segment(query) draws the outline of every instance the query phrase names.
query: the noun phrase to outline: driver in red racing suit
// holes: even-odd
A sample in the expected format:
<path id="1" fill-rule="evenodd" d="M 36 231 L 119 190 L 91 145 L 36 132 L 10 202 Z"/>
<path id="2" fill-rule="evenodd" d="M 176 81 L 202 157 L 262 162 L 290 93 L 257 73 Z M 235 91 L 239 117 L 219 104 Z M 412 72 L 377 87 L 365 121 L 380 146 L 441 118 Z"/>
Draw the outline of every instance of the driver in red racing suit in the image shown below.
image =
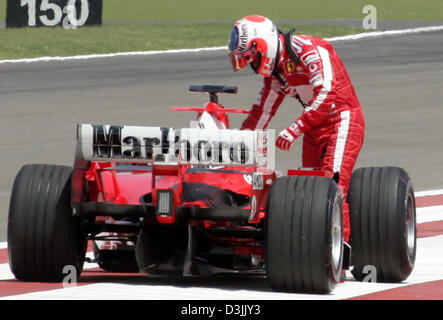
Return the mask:
<path id="1" fill-rule="evenodd" d="M 257 103 L 253 105 L 249 115 L 240 128 L 252 130 L 266 128 L 286 95 L 296 98 L 304 107 L 303 113 L 287 128 L 281 131 L 276 140 L 276 146 L 283 150 L 289 150 L 294 141 L 303 134 L 302 166 L 332 171 L 338 178 L 338 184 L 345 196 L 343 203 L 343 234 L 345 242 L 349 242 L 350 232 L 349 208 L 346 198 L 351 176 L 364 139 L 365 121 L 359 101 L 344 65 L 330 43 L 323 39 L 311 36 L 284 34 L 267 18 L 255 15 L 246 17 L 237 21 L 231 33 L 229 48 L 231 52 L 229 56 L 235 72 L 250 64 L 254 71 L 264 77 L 264 85 L 260 93 Z"/>

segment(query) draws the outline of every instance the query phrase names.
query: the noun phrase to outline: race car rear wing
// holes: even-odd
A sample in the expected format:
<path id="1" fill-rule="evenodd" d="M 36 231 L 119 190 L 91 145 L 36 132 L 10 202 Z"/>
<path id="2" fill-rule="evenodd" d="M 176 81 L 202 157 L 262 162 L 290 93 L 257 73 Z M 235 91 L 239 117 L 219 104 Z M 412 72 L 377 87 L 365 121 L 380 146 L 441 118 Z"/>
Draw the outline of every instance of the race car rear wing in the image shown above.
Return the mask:
<path id="1" fill-rule="evenodd" d="M 145 163 L 156 165 L 175 165 L 183 164 L 217 166 L 254 166 L 271 170 L 275 168 L 274 145 L 275 138 L 273 130 L 264 130 L 248 131 L 228 129 L 176 128 L 160 127 L 126 126 L 80 124 L 77 128 L 77 157 L 87 161 L 106 162 L 114 161 L 118 162 Z"/>

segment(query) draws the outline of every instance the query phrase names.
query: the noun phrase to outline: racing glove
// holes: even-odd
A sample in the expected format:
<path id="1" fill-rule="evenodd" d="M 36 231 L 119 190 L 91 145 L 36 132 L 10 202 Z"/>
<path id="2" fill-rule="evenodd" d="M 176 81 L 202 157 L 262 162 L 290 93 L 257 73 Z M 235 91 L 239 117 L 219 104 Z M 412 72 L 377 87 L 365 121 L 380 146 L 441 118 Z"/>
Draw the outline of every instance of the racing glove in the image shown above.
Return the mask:
<path id="1" fill-rule="evenodd" d="M 279 149 L 284 150 L 289 150 L 294 142 L 302 133 L 298 125 L 294 122 L 291 126 L 285 129 L 280 132 L 276 141 L 276 145 Z"/>

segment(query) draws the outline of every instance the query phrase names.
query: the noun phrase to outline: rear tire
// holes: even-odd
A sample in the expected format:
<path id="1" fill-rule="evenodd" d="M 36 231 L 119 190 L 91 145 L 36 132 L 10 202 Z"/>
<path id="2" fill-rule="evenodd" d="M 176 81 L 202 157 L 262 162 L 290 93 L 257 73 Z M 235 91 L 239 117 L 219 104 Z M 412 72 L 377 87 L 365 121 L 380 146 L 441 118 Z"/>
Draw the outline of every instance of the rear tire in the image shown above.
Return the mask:
<path id="1" fill-rule="evenodd" d="M 86 248 L 86 237 L 81 235 L 79 217 L 71 216 L 71 179 L 72 171 L 71 167 L 48 165 L 26 165 L 20 170 L 15 179 L 11 196 L 8 223 L 8 239 L 9 261 L 11 270 L 17 279 L 25 281 L 59 282 L 68 274 L 63 269 L 67 266 L 74 266 L 78 277 L 82 271 Z"/>
<path id="2" fill-rule="evenodd" d="M 266 272 L 272 289 L 276 291 L 314 293 L 328 293 L 332 291 L 340 279 L 343 257 L 342 201 L 342 196 L 335 181 L 327 178 L 307 176 L 290 176 L 276 179 L 273 184 L 269 193 L 268 200 L 266 228 Z"/>
<path id="3" fill-rule="evenodd" d="M 411 180 L 405 170 L 395 167 L 371 167 L 357 169 L 353 174 L 350 184 L 348 198 L 350 209 L 352 258 L 353 270 L 351 271 L 356 280 L 361 281 L 375 279 L 373 274 L 371 279 L 369 272 L 376 272 L 376 281 L 381 282 L 401 282 L 408 278 L 414 267 L 416 252 L 416 213 L 414 192 Z"/>

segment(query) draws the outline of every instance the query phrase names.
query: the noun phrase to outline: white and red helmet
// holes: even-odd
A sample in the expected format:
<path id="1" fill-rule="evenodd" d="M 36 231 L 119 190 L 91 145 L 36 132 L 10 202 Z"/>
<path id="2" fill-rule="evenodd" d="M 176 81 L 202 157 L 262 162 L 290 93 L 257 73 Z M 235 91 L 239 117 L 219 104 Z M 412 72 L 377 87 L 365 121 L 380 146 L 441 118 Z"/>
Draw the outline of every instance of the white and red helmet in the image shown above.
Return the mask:
<path id="1" fill-rule="evenodd" d="M 256 15 L 250 15 L 238 20 L 235 24 L 230 35 L 229 48 L 230 52 L 229 57 L 233 67 L 234 71 L 239 71 L 250 63 L 255 72 L 265 77 L 272 75 L 279 52 L 279 33 L 277 28 L 273 22 L 264 16 Z"/>

